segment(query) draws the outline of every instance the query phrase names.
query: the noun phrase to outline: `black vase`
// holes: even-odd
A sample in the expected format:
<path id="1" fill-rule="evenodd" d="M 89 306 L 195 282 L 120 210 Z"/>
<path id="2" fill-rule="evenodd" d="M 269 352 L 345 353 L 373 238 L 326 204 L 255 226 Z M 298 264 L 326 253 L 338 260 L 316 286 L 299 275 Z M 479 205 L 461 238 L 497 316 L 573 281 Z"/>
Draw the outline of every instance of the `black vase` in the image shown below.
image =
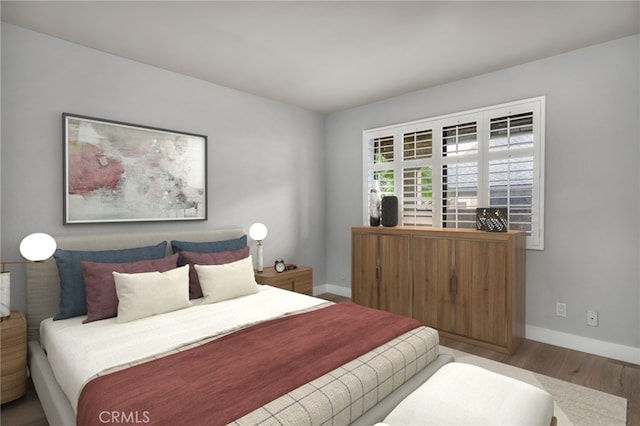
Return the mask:
<path id="1" fill-rule="evenodd" d="M 395 196 L 386 196 L 382 198 L 382 209 L 382 214 L 381 225 L 388 227 L 393 227 L 398 225 L 398 198 Z"/>

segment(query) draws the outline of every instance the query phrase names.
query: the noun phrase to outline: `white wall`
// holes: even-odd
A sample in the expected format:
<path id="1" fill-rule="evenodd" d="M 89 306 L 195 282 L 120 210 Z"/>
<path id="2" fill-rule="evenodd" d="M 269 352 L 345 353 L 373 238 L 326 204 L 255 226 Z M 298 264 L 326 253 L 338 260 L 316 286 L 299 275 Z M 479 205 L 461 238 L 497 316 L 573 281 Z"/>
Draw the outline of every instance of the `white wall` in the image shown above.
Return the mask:
<path id="1" fill-rule="evenodd" d="M 327 187 L 327 286 L 342 295 L 350 292 L 350 227 L 362 224 L 362 133 L 364 129 L 435 116 L 542 95 L 546 95 L 546 148 L 545 251 L 527 251 L 527 323 L 530 337 L 563 346 L 572 345 L 578 349 L 592 351 L 592 347 L 602 344 L 615 353 L 606 356 L 633 358 L 640 364 L 640 277 L 638 265 L 640 257 L 640 179 L 638 170 L 640 130 L 639 52 L 640 36 L 633 36 L 496 72 L 424 90 L 329 115 L 326 123 Z M 601 324 L 596 328 L 586 325 L 586 309 L 599 310 Z M 567 303 L 568 317 L 561 318 L 555 315 L 556 300 Z"/>
<path id="2" fill-rule="evenodd" d="M 21 260 L 18 250 L 20 240 L 30 232 L 43 231 L 55 236 L 154 230 L 217 228 L 232 226 L 249 227 L 254 221 L 262 221 L 269 227 L 269 234 L 265 242 L 265 264 L 271 263 L 277 257 L 314 267 L 314 283 L 325 282 L 323 117 L 318 114 L 111 55 L 7 24 L 2 22 L 1 79 L 2 100 L 1 159 L 1 251 L 3 260 Z M 208 136 L 208 174 L 209 220 L 205 222 L 178 222 L 62 226 L 63 172 L 62 112 L 66 112 L 200 134 Z M 14 266 L 12 270 L 12 308 L 24 311 L 26 304 L 23 266 Z"/>

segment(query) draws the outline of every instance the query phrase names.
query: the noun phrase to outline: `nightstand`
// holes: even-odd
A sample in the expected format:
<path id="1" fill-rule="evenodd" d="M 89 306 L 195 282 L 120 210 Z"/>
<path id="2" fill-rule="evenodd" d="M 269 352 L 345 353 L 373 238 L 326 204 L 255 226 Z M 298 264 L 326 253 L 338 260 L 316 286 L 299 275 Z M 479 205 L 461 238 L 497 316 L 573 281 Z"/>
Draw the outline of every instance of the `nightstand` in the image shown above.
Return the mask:
<path id="1" fill-rule="evenodd" d="M 26 338 L 27 324 L 25 316 L 20 311 L 12 311 L 10 317 L 3 319 L 1 323 L 0 350 L 0 368 L 1 372 L 0 385 L 0 403 L 12 401 L 24 395 L 26 391 L 27 383 L 27 351 Z"/>
<path id="2" fill-rule="evenodd" d="M 296 269 L 285 271 L 281 273 L 276 272 L 274 267 L 265 267 L 263 272 L 255 272 L 255 278 L 258 283 L 296 292 L 308 295 L 312 295 L 313 289 L 312 267 L 298 265 Z"/>

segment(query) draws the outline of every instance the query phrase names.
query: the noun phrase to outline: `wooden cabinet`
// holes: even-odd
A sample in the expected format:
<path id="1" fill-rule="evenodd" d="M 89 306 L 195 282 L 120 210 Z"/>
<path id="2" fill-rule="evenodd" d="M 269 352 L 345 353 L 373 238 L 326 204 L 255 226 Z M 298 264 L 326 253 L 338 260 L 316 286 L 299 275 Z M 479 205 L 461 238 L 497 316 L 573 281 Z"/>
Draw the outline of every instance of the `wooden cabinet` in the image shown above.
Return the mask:
<path id="1" fill-rule="evenodd" d="M 27 383 L 27 356 L 26 333 L 26 317 L 20 312 L 16 311 L 12 311 L 10 317 L 3 319 L 1 323 L 0 350 L 0 367 L 1 371 L 0 384 L 0 395 L 1 403 L 12 401 L 24 395 L 26 391 Z"/>
<path id="2" fill-rule="evenodd" d="M 363 305 L 408 316 L 412 316 L 413 304 L 410 252 L 411 248 L 411 238 L 407 236 L 370 233 L 354 233 L 352 237 L 352 300 Z"/>
<path id="3" fill-rule="evenodd" d="M 524 337 L 525 317 L 525 236 L 523 232 L 490 233 L 472 230 L 405 227 L 384 228 L 378 227 L 358 227 L 352 229 L 352 297 L 355 303 L 412 316 L 427 325 L 439 330 L 441 335 L 503 352 L 512 353 Z M 383 269 L 393 272 L 385 276 Z M 387 240 L 396 241 L 391 245 Z"/>
<path id="4" fill-rule="evenodd" d="M 413 240 L 412 267 L 415 280 L 420 285 L 413 285 L 413 291 L 414 317 L 423 323 L 440 331 L 453 331 L 452 309 L 453 303 L 450 290 L 452 283 L 451 279 L 453 275 L 451 268 L 443 265 L 451 265 L 452 259 L 452 240 L 446 239 L 417 237 Z"/>
<path id="5" fill-rule="evenodd" d="M 464 238 L 438 238 L 417 236 L 413 238 L 414 294 L 415 317 L 426 324 L 448 333 L 507 348 L 507 295 L 510 285 L 507 275 L 507 242 Z"/>
<path id="6" fill-rule="evenodd" d="M 272 267 L 265 267 L 263 272 L 255 272 L 255 278 L 258 283 L 275 287 L 308 295 L 312 295 L 313 287 L 312 268 L 307 266 L 302 266 L 298 265 L 296 269 L 286 271 L 279 273 Z"/>
<path id="7" fill-rule="evenodd" d="M 352 300 L 357 303 L 368 307 L 379 308 L 379 235 L 372 233 L 358 233 L 352 232 L 352 276 L 351 285 L 352 289 L 351 296 Z"/>

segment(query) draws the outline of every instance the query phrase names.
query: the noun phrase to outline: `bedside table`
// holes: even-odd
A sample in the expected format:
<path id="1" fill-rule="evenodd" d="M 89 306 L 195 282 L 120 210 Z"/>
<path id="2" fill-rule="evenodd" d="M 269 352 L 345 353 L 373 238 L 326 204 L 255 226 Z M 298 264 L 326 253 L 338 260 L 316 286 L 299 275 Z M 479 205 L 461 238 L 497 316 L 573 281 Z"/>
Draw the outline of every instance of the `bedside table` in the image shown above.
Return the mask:
<path id="1" fill-rule="evenodd" d="M 281 273 L 276 272 L 274 267 L 265 267 L 263 272 L 255 272 L 255 278 L 258 283 L 296 292 L 312 296 L 313 286 L 312 267 L 298 265 L 296 269 L 285 271 Z"/>
<path id="2" fill-rule="evenodd" d="M 0 385 L 0 403 L 12 401 L 24 395 L 26 391 L 27 383 L 27 369 L 26 318 L 20 311 L 12 311 L 10 317 L 2 320 L 0 334 L 0 368 L 1 372 Z"/>

